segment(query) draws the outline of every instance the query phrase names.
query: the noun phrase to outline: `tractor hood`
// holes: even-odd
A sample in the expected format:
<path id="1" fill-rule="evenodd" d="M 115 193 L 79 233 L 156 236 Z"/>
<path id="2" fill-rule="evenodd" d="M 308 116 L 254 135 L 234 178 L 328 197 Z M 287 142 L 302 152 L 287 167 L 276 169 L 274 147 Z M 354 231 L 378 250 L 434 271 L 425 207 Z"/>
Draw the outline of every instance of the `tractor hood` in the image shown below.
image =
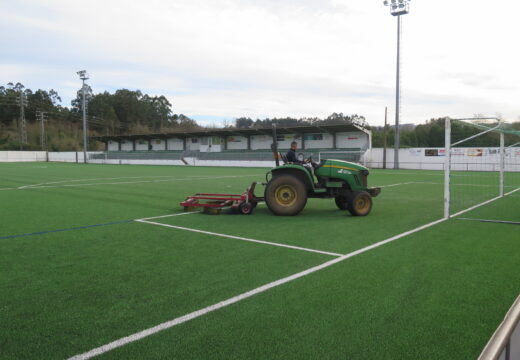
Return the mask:
<path id="1" fill-rule="evenodd" d="M 368 171 L 368 168 L 365 167 L 359 164 L 340 160 L 328 159 L 330 160 L 325 160 L 322 165 L 320 166 L 324 168 L 341 169 L 354 172 Z"/>

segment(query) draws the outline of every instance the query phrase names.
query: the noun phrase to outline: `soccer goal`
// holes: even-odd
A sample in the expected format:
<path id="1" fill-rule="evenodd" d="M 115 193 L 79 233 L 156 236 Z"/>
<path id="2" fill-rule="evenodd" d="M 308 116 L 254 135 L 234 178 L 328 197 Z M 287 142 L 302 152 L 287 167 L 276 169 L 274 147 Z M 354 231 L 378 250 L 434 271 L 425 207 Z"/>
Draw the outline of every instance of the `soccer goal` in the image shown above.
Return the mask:
<path id="1" fill-rule="evenodd" d="M 511 124 L 495 118 L 481 118 L 453 119 L 447 118 L 445 124 L 445 139 L 446 143 L 445 158 L 445 167 L 444 214 L 446 218 L 453 217 L 463 220 L 469 220 L 499 223 L 520 224 L 520 131 L 513 128 Z"/>

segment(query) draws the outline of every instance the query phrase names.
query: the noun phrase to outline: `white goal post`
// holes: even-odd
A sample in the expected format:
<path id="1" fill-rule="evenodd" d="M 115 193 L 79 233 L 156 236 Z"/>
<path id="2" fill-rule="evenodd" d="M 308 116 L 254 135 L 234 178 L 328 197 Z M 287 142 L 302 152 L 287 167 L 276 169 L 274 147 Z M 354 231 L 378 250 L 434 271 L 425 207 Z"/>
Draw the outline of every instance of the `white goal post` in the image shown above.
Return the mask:
<path id="1" fill-rule="evenodd" d="M 445 118 L 445 125 L 444 204 L 444 218 L 450 218 L 462 215 L 495 202 L 509 195 L 520 196 L 520 130 L 511 129 L 509 124 L 497 118 L 469 118 L 457 119 Z M 464 220 L 475 220 L 514 223 L 520 224 L 520 209 L 515 206 L 511 208 L 517 202 L 511 202 L 507 206 L 511 211 L 519 213 L 502 219 L 495 215 L 491 218 L 474 219 L 466 218 Z M 476 145 L 486 143 L 485 147 Z M 508 211 L 501 209 L 503 215 Z M 508 181 L 506 186 L 506 177 Z"/>

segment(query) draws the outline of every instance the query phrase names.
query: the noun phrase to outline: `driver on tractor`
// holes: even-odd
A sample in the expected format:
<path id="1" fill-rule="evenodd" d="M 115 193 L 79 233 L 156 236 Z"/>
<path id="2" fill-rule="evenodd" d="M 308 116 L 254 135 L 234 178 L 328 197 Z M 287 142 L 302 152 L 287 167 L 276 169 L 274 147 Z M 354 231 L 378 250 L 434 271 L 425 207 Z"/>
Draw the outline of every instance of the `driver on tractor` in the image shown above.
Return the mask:
<path id="1" fill-rule="evenodd" d="M 303 162 L 299 160 L 298 159 L 296 152 L 298 145 L 296 141 L 291 142 L 291 146 L 286 155 L 286 158 L 288 162 L 298 164 L 303 164 Z"/>

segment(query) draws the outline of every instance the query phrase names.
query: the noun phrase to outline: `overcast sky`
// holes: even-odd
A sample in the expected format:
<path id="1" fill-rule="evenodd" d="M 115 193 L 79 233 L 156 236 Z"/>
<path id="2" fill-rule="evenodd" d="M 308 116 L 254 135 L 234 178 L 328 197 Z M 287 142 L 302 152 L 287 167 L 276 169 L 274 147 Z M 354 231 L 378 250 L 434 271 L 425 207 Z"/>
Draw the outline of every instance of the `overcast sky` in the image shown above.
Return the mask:
<path id="1" fill-rule="evenodd" d="M 393 122 L 395 84 L 396 20 L 380 0 L 151 0 L 146 1 L 92 0 L 81 2 L 66 0 L 1 0 L 0 5 L 0 79 L 2 84 L 19 81 L 29 88 L 56 89 L 63 98 L 63 105 L 68 106 L 81 84 L 75 71 L 87 68 L 93 92 L 112 91 L 120 88 L 137 89 L 149 94 L 166 95 L 174 105 L 174 112 L 194 117 L 204 124 L 221 124 L 223 120 L 239 117 L 324 117 L 334 112 L 363 114 L 372 125 L 383 124 L 385 106 L 389 107 L 390 117 Z M 510 0 L 412 0 L 410 14 L 403 17 L 402 90 L 402 123 L 421 123 L 430 118 L 442 116 L 461 117 L 478 113 L 493 117 L 499 112 L 506 120 L 518 120 L 520 113 L 519 2 Z"/>

